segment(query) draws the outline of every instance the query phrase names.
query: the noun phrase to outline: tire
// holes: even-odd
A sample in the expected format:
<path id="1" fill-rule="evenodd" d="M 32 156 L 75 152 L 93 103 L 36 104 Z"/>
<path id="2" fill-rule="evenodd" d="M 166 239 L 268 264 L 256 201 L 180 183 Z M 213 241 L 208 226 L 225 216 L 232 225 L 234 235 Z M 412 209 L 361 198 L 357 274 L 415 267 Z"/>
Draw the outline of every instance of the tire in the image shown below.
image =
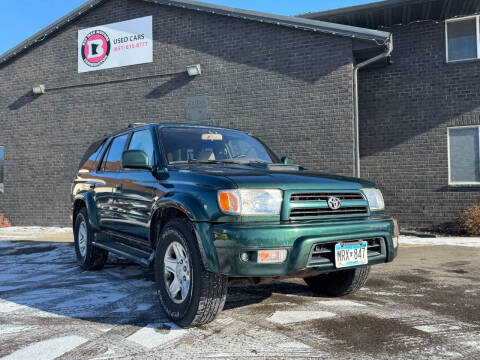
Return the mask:
<path id="1" fill-rule="evenodd" d="M 108 258 L 108 251 L 95 247 L 92 243 L 94 238 L 94 234 L 89 221 L 88 213 L 86 208 L 83 208 L 77 213 L 74 230 L 74 242 L 77 261 L 80 267 L 85 270 L 99 270 L 103 268 Z"/>
<path id="2" fill-rule="evenodd" d="M 318 294 L 333 297 L 338 297 L 347 295 L 355 292 L 361 289 L 367 282 L 370 271 L 370 266 L 363 266 L 357 268 L 339 271 L 323 274 L 313 277 L 304 278 L 304 280 L 311 290 Z"/>
<path id="3" fill-rule="evenodd" d="M 157 244 L 154 270 L 157 293 L 161 306 L 169 318 L 174 322 L 183 327 L 199 326 L 213 321 L 223 309 L 227 295 L 228 277 L 207 271 L 203 264 L 195 235 L 191 223 L 184 219 L 173 219 L 167 223 L 160 233 Z M 168 288 L 173 289 L 172 294 Z M 178 284 L 175 279 L 182 283 Z"/>

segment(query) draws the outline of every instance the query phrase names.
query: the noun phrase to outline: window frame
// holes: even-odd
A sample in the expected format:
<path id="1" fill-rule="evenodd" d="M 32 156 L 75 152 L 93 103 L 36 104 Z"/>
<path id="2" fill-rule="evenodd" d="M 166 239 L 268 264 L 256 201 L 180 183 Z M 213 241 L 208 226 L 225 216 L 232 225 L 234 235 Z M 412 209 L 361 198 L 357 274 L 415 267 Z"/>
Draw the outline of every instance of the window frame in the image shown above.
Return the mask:
<path id="1" fill-rule="evenodd" d="M 479 146 L 478 153 L 479 151 L 479 156 L 478 160 L 480 165 L 480 125 L 469 125 L 467 126 L 455 126 L 447 128 L 447 136 L 448 158 L 448 182 L 449 186 L 480 186 L 480 181 L 452 181 L 451 174 L 451 158 L 450 137 L 450 130 L 461 129 L 477 129 L 478 134 L 479 138 Z"/>
<path id="2" fill-rule="evenodd" d="M 445 35 L 446 55 L 446 63 L 453 63 L 469 61 L 480 60 L 480 15 L 471 15 L 473 16 L 468 16 L 450 19 L 445 21 Z M 477 57 L 473 58 L 453 60 L 449 60 L 449 49 L 448 40 L 449 42 L 448 33 L 448 24 L 450 23 L 464 21 L 469 20 L 474 18 L 476 19 L 476 28 L 477 50 Z"/>

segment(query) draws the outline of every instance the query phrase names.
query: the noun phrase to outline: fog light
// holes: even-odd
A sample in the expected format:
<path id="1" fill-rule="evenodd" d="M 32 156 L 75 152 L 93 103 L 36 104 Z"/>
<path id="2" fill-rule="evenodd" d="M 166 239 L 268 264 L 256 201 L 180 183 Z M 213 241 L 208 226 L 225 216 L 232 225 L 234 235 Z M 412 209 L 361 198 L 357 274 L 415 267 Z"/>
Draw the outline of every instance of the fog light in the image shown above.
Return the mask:
<path id="1" fill-rule="evenodd" d="M 242 261 L 247 262 L 249 261 L 249 257 L 248 253 L 242 253 L 241 256 L 240 255 Z"/>
<path id="2" fill-rule="evenodd" d="M 280 250 L 264 250 L 258 251 L 257 256 L 257 263 L 281 263 L 285 261 L 287 257 L 287 250 L 283 249 L 278 249 Z"/>

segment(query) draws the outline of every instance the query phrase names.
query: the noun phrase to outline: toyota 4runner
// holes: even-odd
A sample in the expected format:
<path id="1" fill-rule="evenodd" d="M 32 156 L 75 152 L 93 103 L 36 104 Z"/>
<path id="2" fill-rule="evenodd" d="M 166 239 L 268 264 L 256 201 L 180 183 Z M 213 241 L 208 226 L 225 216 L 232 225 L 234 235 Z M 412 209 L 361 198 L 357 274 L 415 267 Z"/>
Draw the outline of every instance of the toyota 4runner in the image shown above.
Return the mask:
<path id="1" fill-rule="evenodd" d="M 398 228 L 395 221 L 384 214 L 383 196 L 373 183 L 358 179 L 312 172 L 295 165 L 287 158 L 279 159 L 262 141 L 243 132 L 224 128 L 179 124 L 136 124 L 94 143 L 86 152 L 72 186 L 72 216 L 77 260 L 82 269 L 97 270 L 104 266 L 109 252 L 142 265 L 153 267 L 159 301 L 166 314 L 179 325 L 192 326 L 204 324 L 213 320 L 224 306 L 229 280 L 248 278 L 258 282 L 262 278 L 302 277 L 314 293 L 330 296 L 342 296 L 359 290 L 366 282 L 371 266 L 393 261 L 398 248 Z"/>

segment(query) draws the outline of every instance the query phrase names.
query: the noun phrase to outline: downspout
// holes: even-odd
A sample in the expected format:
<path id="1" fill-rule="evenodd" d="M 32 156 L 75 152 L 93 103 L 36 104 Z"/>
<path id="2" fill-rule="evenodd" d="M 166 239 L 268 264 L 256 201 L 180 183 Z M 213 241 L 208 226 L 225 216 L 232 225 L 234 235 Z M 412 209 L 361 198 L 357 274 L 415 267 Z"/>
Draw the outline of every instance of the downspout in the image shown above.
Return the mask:
<path id="1" fill-rule="evenodd" d="M 360 69 L 365 67 L 382 59 L 387 58 L 390 56 L 393 50 L 393 40 L 391 34 L 386 43 L 387 47 L 386 51 L 372 58 L 358 64 L 354 66 L 353 80 L 354 92 L 353 97 L 354 95 L 354 177 L 360 177 L 360 157 L 359 134 L 359 105 L 358 72 Z"/>

